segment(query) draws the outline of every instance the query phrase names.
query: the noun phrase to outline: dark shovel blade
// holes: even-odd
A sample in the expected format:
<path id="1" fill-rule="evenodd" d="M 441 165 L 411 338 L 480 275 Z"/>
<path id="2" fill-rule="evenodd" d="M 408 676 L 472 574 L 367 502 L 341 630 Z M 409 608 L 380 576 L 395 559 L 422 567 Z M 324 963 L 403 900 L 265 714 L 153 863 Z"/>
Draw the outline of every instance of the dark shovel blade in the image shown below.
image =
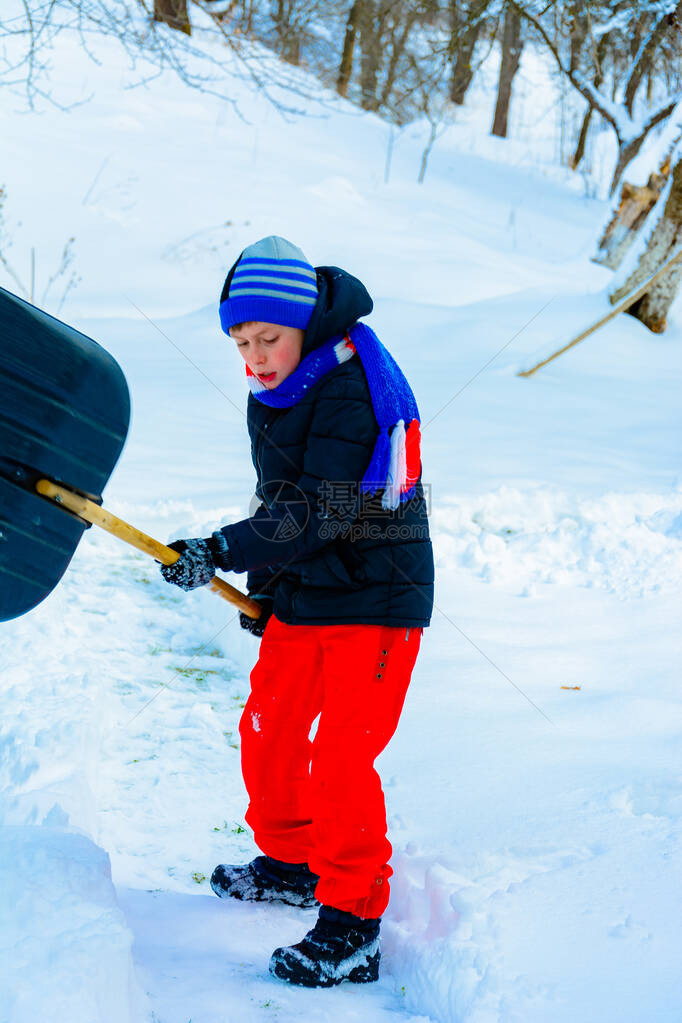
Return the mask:
<path id="1" fill-rule="evenodd" d="M 34 482 L 44 476 L 98 501 L 118 459 L 127 435 L 130 417 L 129 392 L 122 371 L 113 358 L 93 340 L 0 287 L 0 621 L 14 618 L 33 608 L 52 591 L 67 567 L 86 524 L 35 493 Z"/>

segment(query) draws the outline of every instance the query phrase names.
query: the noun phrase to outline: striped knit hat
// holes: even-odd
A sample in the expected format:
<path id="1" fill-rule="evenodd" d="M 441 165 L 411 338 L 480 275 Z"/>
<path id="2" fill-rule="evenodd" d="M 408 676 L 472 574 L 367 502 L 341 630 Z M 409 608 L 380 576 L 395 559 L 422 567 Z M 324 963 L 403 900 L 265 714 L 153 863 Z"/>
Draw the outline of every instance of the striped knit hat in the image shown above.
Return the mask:
<path id="1" fill-rule="evenodd" d="M 246 248 L 229 272 L 222 291 L 219 310 L 222 329 L 227 334 L 234 324 L 256 321 L 279 324 L 306 330 L 318 297 L 316 272 L 300 249 L 282 237 L 269 236 Z"/>

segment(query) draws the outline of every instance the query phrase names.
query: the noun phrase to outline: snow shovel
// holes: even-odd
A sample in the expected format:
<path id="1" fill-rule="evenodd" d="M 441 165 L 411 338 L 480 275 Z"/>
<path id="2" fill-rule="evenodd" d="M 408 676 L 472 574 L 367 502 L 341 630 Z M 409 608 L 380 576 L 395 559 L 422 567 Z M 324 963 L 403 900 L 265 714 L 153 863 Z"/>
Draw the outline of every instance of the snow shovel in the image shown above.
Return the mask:
<path id="1" fill-rule="evenodd" d="M 93 340 L 0 287 L 0 622 L 15 618 L 34 608 L 49 594 L 63 576 L 85 528 L 93 522 L 165 564 L 175 563 L 179 555 L 101 508 L 101 493 L 112 472 L 126 440 L 130 416 L 129 392 L 123 373 L 111 355 Z M 214 577 L 209 587 L 254 619 L 260 615 L 260 606 L 224 581 Z"/>

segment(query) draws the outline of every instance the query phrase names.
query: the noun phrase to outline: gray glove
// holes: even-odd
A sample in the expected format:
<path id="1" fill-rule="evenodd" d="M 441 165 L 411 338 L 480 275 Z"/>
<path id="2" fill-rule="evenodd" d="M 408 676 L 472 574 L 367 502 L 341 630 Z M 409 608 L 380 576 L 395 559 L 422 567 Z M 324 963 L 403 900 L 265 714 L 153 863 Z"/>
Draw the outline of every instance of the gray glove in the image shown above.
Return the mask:
<path id="1" fill-rule="evenodd" d="M 233 562 L 224 534 L 219 530 L 206 539 L 196 538 L 174 541 L 167 546 L 181 554 L 179 560 L 171 565 L 161 566 L 161 573 L 166 581 L 188 591 L 208 583 L 214 577 L 216 566 L 226 571 L 231 569 Z"/>

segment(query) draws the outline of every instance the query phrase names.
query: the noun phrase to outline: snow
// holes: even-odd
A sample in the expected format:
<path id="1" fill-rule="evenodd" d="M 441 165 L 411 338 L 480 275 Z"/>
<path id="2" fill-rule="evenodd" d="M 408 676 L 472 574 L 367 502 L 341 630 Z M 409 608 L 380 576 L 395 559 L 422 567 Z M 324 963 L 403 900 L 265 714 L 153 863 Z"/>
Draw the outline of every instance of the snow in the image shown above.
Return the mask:
<path id="1" fill-rule="evenodd" d="M 132 937 L 116 898 L 107 854 L 85 836 L 45 821 L 42 826 L 14 827 L 6 824 L 0 828 L 0 979 L 2 1019 L 14 1021 L 45 1020 L 96 1020 L 105 1023 L 128 1023 L 140 1018 L 143 1005 L 134 972 L 131 951 Z"/>
<path id="2" fill-rule="evenodd" d="M 153 562 L 92 528 L 85 536 L 62 583 L 34 613 L 2 626 L 0 763 L 0 1019 L 4 1023 L 216 1023 L 229 1020 L 408 1021 L 412 1023 L 629 1023 L 678 1021 L 682 1012 L 679 901 L 682 705 L 679 691 L 682 488 L 679 463 L 682 308 L 677 301 L 666 334 L 652 337 L 637 321 L 620 317 L 527 381 L 515 372 L 598 317 L 610 273 L 588 261 L 605 204 L 585 196 L 583 182 L 552 163 L 546 127 L 532 123 L 533 62 L 524 63 L 527 119 L 510 142 L 487 138 L 493 101 L 479 92 L 434 149 L 424 185 L 415 183 L 429 126 L 413 125 L 396 136 L 389 181 L 383 182 L 387 125 L 324 96 L 321 104 L 296 97 L 312 116 L 286 120 L 243 84 L 234 85 L 242 114 L 165 76 L 129 90 L 132 73 L 113 43 L 98 43 L 99 68 L 63 36 L 53 59 L 55 79 L 94 98 L 71 111 L 0 109 L 9 258 L 25 280 L 35 245 L 39 297 L 72 234 L 79 282 L 60 315 L 105 343 L 127 374 L 134 403 L 130 439 L 105 494 L 105 506 L 160 539 L 201 535 L 248 512 L 254 483 L 244 419 L 247 392 L 239 357 L 218 329 L 216 305 L 225 270 L 244 245 L 269 232 L 291 236 L 315 263 L 339 263 L 364 278 L 377 303 L 370 321 L 404 368 L 420 403 L 437 570 L 436 607 L 395 739 L 380 759 L 395 853 L 391 903 L 382 927 L 383 959 L 379 984 L 308 992 L 277 983 L 266 970 L 273 948 L 300 940 L 315 918 L 314 912 L 217 900 L 207 882 L 217 862 L 244 862 L 256 852 L 245 823 L 237 728 L 258 643 L 239 628 L 235 611 L 206 591 L 185 594 L 164 584 Z M 543 102 L 552 100 L 546 69 L 540 81 Z"/>

